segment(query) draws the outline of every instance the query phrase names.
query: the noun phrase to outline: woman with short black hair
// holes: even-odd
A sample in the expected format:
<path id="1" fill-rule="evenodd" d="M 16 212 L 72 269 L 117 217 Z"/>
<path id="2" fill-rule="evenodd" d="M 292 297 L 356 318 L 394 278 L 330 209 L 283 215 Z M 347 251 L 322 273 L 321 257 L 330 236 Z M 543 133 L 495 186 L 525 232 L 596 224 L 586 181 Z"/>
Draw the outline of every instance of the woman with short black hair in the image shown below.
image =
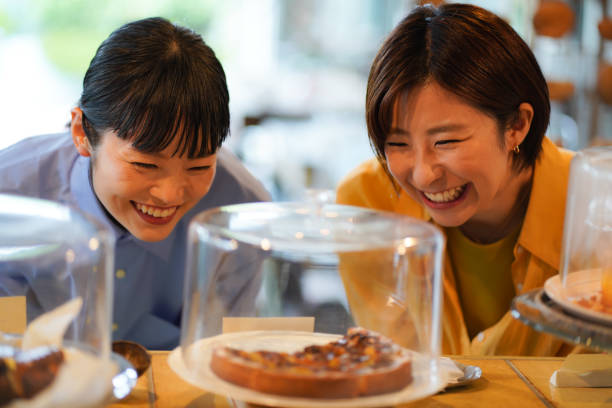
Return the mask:
<path id="1" fill-rule="evenodd" d="M 136 341 L 152 349 L 168 349 L 178 346 L 182 306 L 188 224 L 197 213 L 216 206 L 245 202 L 269 200 L 269 195 L 263 187 L 230 152 L 221 147 L 229 131 L 229 98 L 224 71 L 214 53 L 197 33 L 161 18 L 149 18 L 126 24 L 112 33 L 99 47 L 85 75 L 82 94 L 78 106 L 73 109 L 69 133 L 32 137 L 0 151 L 0 191 L 53 200 L 76 207 L 109 227 L 115 238 L 115 269 L 113 338 Z M 222 289 L 228 294 L 228 310 L 249 309 L 257 289 L 256 262 L 229 272 Z M 35 276 L 9 283 L 0 281 L 0 294 L 24 295 Z"/>

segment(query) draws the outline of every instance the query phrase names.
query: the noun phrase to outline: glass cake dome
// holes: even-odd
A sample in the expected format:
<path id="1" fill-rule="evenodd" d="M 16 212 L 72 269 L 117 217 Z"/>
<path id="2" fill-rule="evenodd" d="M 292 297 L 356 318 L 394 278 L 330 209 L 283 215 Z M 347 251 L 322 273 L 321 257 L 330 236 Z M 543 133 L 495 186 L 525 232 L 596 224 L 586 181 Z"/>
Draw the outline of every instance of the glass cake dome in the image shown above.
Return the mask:
<path id="1" fill-rule="evenodd" d="M 3 365 L 22 373 L 6 383 L 7 370 L 0 371 L 1 392 L 8 393 L 6 386 L 10 383 L 13 391 L 2 396 L 20 404 L 25 401 L 32 406 L 59 407 L 98 407 L 109 401 L 112 395 L 120 398 L 126 395 L 136 382 L 136 374 L 127 361 L 111 352 L 112 281 L 114 244 L 110 231 L 98 225 L 79 212 L 59 203 L 16 195 L 0 194 L 0 359 L 11 358 L 14 363 Z"/>
<path id="2" fill-rule="evenodd" d="M 181 339 L 180 346 L 171 353 L 169 363 L 180 376 L 204 389 L 245 401 L 266 405 L 299 406 L 299 401 L 246 390 L 218 379 L 210 369 L 211 350 L 220 344 L 288 352 L 297 351 L 310 344 L 321 344 L 337 339 L 351 327 L 358 326 L 380 333 L 413 353 L 412 384 L 400 391 L 385 395 L 364 397 L 354 401 L 338 401 L 338 406 L 367 405 L 392 405 L 434 394 L 444 385 L 437 370 L 440 345 L 442 255 L 444 240 L 442 233 L 431 224 L 401 215 L 336 204 L 286 202 L 237 204 L 205 211 L 194 218 L 190 226 Z M 317 406 L 313 400 L 308 406 Z"/>
<path id="3" fill-rule="evenodd" d="M 9 302 L 17 308 L 11 311 L 21 317 L 9 321 L 2 332 L 23 334 L 24 327 L 44 313 L 49 312 L 76 298 L 83 300 L 80 310 L 65 332 L 64 339 L 81 344 L 101 355 L 108 355 L 110 350 L 110 338 L 112 294 L 113 243 L 110 232 L 94 223 L 78 212 L 55 202 L 12 195 L 0 195 L 0 301 Z"/>
<path id="4" fill-rule="evenodd" d="M 559 275 L 547 281 L 545 288 L 547 294 L 571 313 L 579 317 L 608 325 L 612 324 L 612 147 L 592 147 L 577 152 L 571 163 L 564 225 L 560 271 Z"/>

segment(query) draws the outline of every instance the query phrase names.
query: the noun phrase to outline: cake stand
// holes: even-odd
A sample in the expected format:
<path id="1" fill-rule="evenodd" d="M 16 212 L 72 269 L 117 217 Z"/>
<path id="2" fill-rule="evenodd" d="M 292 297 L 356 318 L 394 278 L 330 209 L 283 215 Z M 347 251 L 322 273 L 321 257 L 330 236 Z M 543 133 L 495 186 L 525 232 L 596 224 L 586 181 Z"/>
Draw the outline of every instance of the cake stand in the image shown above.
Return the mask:
<path id="1" fill-rule="evenodd" d="M 592 321 L 573 315 L 547 295 L 544 289 L 538 289 L 515 297 L 511 305 L 511 312 L 513 317 L 538 331 L 550 334 L 571 343 L 585 346 L 591 349 L 608 352 L 612 351 L 612 317 L 609 325 L 604 322 Z"/>

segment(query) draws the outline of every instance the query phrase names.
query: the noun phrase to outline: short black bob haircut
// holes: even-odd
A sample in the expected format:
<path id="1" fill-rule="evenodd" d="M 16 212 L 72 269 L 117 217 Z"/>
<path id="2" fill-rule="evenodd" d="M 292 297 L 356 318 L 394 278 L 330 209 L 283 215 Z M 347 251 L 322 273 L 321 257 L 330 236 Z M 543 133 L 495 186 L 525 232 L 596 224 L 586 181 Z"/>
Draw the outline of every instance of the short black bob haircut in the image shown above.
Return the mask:
<path id="1" fill-rule="evenodd" d="M 520 147 L 520 153 L 513 156 L 513 169 L 519 170 L 533 166 L 541 150 L 542 141 L 549 122 L 550 110 L 548 87 L 540 68 L 531 50 L 509 24 L 494 14 L 480 7 L 463 4 L 445 4 L 437 8 L 429 5 L 417 7 L 394 28 L 379 50 L 373 62 L 368 80 L 366 96 L 366 120 L 370 142 L 379 160 L 390 176 L 384 153 L 385 142 L 391 126 L 393 107 L 398 97 L 432 81 L 458 96 L 472 106 L 486 113 L 496 120 L 501 132 L 517 121 L 519 104 L 526 102 L 533 106 L 534 114 L 530 129 Z"/>
<path id="2" fill-rule="evenodd" d="M 155 17 L 128 23 L 116 30 L 100 45 L 85 74 L 79 106 L 83 112 L 83 125 L 85 133 L 94 149 L 100 141 L 100 134 L 104 131 L 115 131 L 119 138 L 131 141 L 136 149 L 146 153 L 161 152 L 178 137 L 178 146 L 173 155 L 186 155 L 190 158 L 203 157 L 215 153 L 229 133 L 229 97 L 225 74 L 221 65 L 211 48 L 206 45 L 200 35 L 186 28 L 174 25 L 164 18 Z"/>

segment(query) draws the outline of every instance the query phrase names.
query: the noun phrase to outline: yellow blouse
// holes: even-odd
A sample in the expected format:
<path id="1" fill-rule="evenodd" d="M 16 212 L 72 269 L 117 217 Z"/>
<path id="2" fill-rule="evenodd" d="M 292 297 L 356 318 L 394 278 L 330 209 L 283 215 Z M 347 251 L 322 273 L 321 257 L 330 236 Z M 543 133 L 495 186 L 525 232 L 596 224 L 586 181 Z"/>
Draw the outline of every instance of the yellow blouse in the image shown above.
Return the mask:
<path id="1" fill-rule="evenodd" d="M 520 294 L 543 286 L 545 280 L 558 272 L 563 230 L 563 223 L 570 162 L 573 154 L 555 145 L 545 137 L 541 154 L 535 165 L 532 187 L 528 206 L 519 236 L 513 248 L 514 259 L 511 265 L 511 279 L 515 293 Z M 573 347 L 552 336 L 535 331 L 514 318 L 507 312 L 495 323 L 471 339 L 468 333 L 458 287 L 456 273 L 446 251 L 444 263 L 443 290 L 442 350 L 444 354 L 464 355 L 519 355 L 550 356 L 567 354 Z M 388 177 L 375 158 L 363 163 L 351 172 L 339 185 L 337 191 L 337 203 L 353 205 L 403 214 L 432 222 L 424 208 L 403 192 L 397 193 Z M 375 316 L 381 304 L 365 281 L 347 285 L 347 293 L 353 314 L 357 316 Z M 371 293 L 370 301 L 350 302 L 358 291 Z M 398 320 L 393 326 L 400 329 L 403 323 Z"/>

